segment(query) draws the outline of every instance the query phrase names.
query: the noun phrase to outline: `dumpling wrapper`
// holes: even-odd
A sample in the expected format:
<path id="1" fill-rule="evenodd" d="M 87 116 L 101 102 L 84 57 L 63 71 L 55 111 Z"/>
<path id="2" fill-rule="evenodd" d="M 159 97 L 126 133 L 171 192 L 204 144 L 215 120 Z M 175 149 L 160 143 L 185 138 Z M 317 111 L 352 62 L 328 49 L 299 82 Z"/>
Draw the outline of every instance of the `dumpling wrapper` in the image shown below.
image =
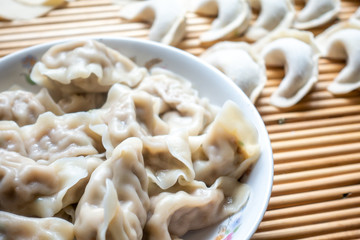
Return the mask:
<path id="1" fill-rule="evenodd" d="M 0 185 L 0 209 L 27 216 L 46 217 L 52 217 L 65 207 L 78 202 L 89 178 L 94 169 L 103 161 L 97 157 L 79 157 L 59 159 L 48 165 L 43 161 L 36 162 L 29 158 L 24 157 L 17 153 L 0 149 L 0 174 L 2 178 Z"/>
<path id="2" fill-rule="evenodd" d="M 198 0 L 193 3 L 192 10 L 196 13 L 201 15 L 212 16 L 217 16 L 215 20 L 212 22 L 210 30 L 207 31 L 200 36 L 201 42 L 210 42 L 223 39 L 227 39 L 236 36 L 241 35 L 248 27 L 250 23 L 251 15 L 251 10 L 249 4 L 244 0 Z"/>
<path id="3" fill-rule="evenodd" d="M 257 161 L 260 155 L 260 148 L 258 140 L 258 133 L 254 125 L 250 122 L 245 117 L 237 105 L 234 102 L 226 101 L 221 111 L 213 122 L 202 136 L 197 136 L 189 139 L 192 151 L 192 157 L 195 174 L 195 179 L 204 182 L 209 186 L 213 184 L 220 176 L 228 176 L 239 179 L 249 167 Z"/>
<path id="4" fill-rule="evenodd" d="M 220 221 L 229 216 L 241 210 L 246 203 L 250 194 L 250 190 L 248 186 L 237 181 L 237 179 L 226 177 L 220 177 L 209 189 L 203 184 L 197 183 L 195 188 L 189 192 L 181 190 L 174 193 L 164 192 L 151 198 L 151 204 L 149 217 L 144 230 L 146 240 L 156 240 L 160 239 L 165 240 L 177 239 L 189 231 L 203 228 Z"/>
<path id="5" fill-rule="evenodd" d="M 146 1 L 130 3 L 122 7 L 119 13 L 122 18 L 133 21 L 144 21 L 148 22 L 152 24 L 149 35 L 149 40 L 157 41 L 169 45 L 177 45 L 182 40 L 185 35 L 186 17 L 185 18 L 186 9 L 184 4 L 179 0 L 150 0 Z"/>
<path id="6" fill-rule="evenodd" d="M 192 162 L 190 148 L 187 135 L 185 131 L 178 131 L 178 132 L 163 136 L 159 136 L 143 138 L 143 153 L 145 165 L 147 172 L 148 178 L 160 188 L 165 190 L 175 185 L 179 181 L 185 181 L 189 182 L 194 180 L 195 174 Z"/>
<path id="7" fill-rule="evenodd" d="M 0 0 L 0 19 L 15 20 L 24 20 L 36 18 L 44 15 L 53 9 L 59 6 L 65 2 L 65 0 L 37 0 L 33 1 L 27 0 Z"/>
<path id="8" fill-rule="evenodd" d="M 264 87 L 267 79 L 265 65 L 263 59 L 258 57 L 254 51 L 252 50 L 250 45 L 244 42 L 228 42 L 224 41 L 216 44 L 206 50 L 200 57 L 202 59 L 209 63 L 221 71 L 227 76 L 234 81 L 235 84 L 240 87 L 253 103 L 254 103 Z"/>
<path id="9" fill-rule="evenodd" d="M 52 112 L 47 112 L 39 116 L 39 117 L 35 124 L 25 126 L 21 128 L 21 135 L 26 149 L 27 157 L 37 160 L 45 160 L 51 162 L 61 158 L 68 157 L 85 156 L 94 155 L 102 152 L 101 138 L 89 128 L 92 118 L 91 114 L 84 112 L 73 113 L 60 116 L 55 116 Z"/>
<path id="10" fill-rule="evenodd" d="M 74 229 L 73 225 L 65 220 L 58 218 L 53 217 L 49 218 L 33 218 L 21 216 L 6 212 L 0 211 L 0 236 L 5 239 L 43 239 L 66 240 L 74 240 Z"/>
<path id="11" fill-rule="evenodd" d="M 30 77 L 37 84 L 45 87 L 57 98 L 60 92 L 64 95 L 79 93 L 100 93 L 107 92 L 114 83 L 122 83 L 131 87 L 135 86 L 144 78 L 147 73 L 146 68 L 140 68 L 128 58 L 117 51 L 106 46 L 98 41 L 92 40 L 79 40 L 58 44 L 52 47 L 42 56 L 41 60 L 34 65 Z"/>
<path id="12" fill-rule="evenodd" d="M 318 79 L 318 60 L 320 55 L 320 51 L 315 41 L 312 33 L 303 31 L 287 29 L 289 30 L 280 30 L 268 35 L 268 36 L 255 43 L 254 47 L 260 54 L 264 58 L 266 65 L 270 66 L 279 67 L 284 66 L 285 70 L 285 76 L 278 88 L 271 96 L 270 103 L 276 107 L 287 108 L 292 106 L 299 102 L 311 89 Z"/>
<path id="13" fill-rule="evenodd" d="M 246 38 L 252 41 L 255 41 L 263 37 L 273 31 L 281 29 L 289 28 L 292 26 L 295 15 L 295 10 L 293 4 L 291 0 L 248 0 L 254 9 L 260 10 L 259 15 L 255 22 L 250 26 L 245 35 Z"/>
<path id="14" fill-rule="evenodd" d="M 323 25 L 327 23 L 336 18 L 339 13 L 341 8 L 341 4 L 340 0 L 307 0 L 305 6 L 296 16 L 295 21 L 293 26 L 298 29 L 308 29 L 318 27 Z"/>
<path id="15" fill-rule="evenodd" d="M 321 34 L 317 36 L 316 40 L 321 48 L 322 56 L 332 59 L 341 60 L 346 60 L 346 65 L 340 72 L 328 87 L 329 91 L 335 94 L 345 94 L 360 88 L 360 22 L 354 21 L 350 21 L 348 22 L 343 22 L 335 25 L 325 31 Z"/>
<path id="16" fill-rule="evenodd" d="M 103 162 L 93 173 L 83 195 L 80 200 L 76 210 L 75 235 L 77 239 L 121 240 L 126 239 L 136 239 L 141 240 L 143 235 L 143 228 L 147 219 L 147 212 L 150 205 L 150 201 L 147 192 L 148 184 L 148 180 L 144 166 L 142 154 L 142 143 L 140 139 L 136 138 L 128 138 L 115 148 L 110 158 Z"/>

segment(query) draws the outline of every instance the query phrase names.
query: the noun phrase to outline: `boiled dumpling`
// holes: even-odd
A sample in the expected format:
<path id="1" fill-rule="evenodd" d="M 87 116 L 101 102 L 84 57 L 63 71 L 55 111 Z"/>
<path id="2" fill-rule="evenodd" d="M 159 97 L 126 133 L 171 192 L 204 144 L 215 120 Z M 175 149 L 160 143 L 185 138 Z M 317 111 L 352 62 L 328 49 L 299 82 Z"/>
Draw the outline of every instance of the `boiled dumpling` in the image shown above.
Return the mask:
<path id="1" fill-rule="evenodd" d="M 346 60 L 346 65 L 334 80 L 328 87 L 329 91 L 335 94 L 345 94 L 360 88 L 360 47 L 359 43 L 360 39 L 360 23 L 353 21 L 349 22 L 344 22 L 333 26 L 318 36 L 316 40 L 321 48 L 323 56 L 331 59 Z"/>
<path id="2" fill-rule="evenodd" d="M 297 15 L 294 23 L 294 27 L 298 29 L 308 29 L 320 26 L 325 24 L 336 18 L 339 12 L 340 12 L 341 4 L 340 0 L 307 0 L 305 6 Z"/>
<path id="3" fill-rule="evenodd" d="M 28 216 L 45 217 L 51 217 L 65 207 L 71 204 L 78 202 L 91 173 L 100 163 L 101 159 L 94 157 L 85 158 L 83 157 L 59 159 L 48 165 L 44 162 L 36 162 L 29 158 L 24 157 L 17 153 L 0 149 L 0 171 L 2 178 L 0 185 L 0 209 L 19 214 Z"/>
<path id="4" fill-rule="evenodd" d="M 61 98 L 58 102 L 58 104 L 62 111 L 66 113 L 71 113 L 75 112 L 86 111 L 99 108 L 105 103 L 106 98 L 106 94 L 102 93 L 80 93 L 76 94 L 72 94 L 63 98 Z"/>
<path id="5" fill-rule="evenodd" d="M 142 155 L 142 142 L 137 138 L 129 138 L 114 149 L 111 157 L 102 163 L 93 173 L 76 210 L 75 233 L 77 239 L 95 239 L 110 240 L 117 239 L 121 240 L 126 239 L 134 239 L 141 240 L 143 236 L 143 228 L 147 219 L 147 212 L 150 204 L 147 192 L 148 182 Z"/>
<path id="6" fill-rule="evenodd" d="M 3 149 L 9 151 L 16 152 L 24 156 L 27 156 L 27 153 L 24 141 L 23 140 L 22 133 L 20 128 L 15 122 L 11 121 L 0 121 L 0 150 Z"/>
<path id="7" fill-rule="evenodd" d="M 21 90 L 14 91 L 6 91 L 0 93 L 0 120 L 10 120 L 14 121 L 21 126 L 35 123 L 37 119 L 40 114 L 45 112 L 46 109 L 33 93 Z"/>
<path id="8" fill-rule="evenodd" d="M 240 109 L 232 101 L 227 101 L 224 105 L 221 111 L 204 135 L 200 137 L 202 141 L 197 141 L 197 147 L 191 146 L 193 152 L 192 156 L 195 173 L 195 179 L 204 182 L 209 186 L 213 184 L 217 178 L 224 176 L 228 176 L 239 179 L 250 166 L 257 161 L 260 153 L 260 147 L 258 143 L 258 134 L 255 127 L 244 117 Z M 190 140 L 190 144 L 194 144 L 197 139 Z"/>
<path id="9" fill-rule="evenodd" d="M 211 26 L 210 30 L 204 33 L 200 37 L 201 42 L 209 42 L 218 40 L 222 39 L 226 39 L 234 36 L 242 34 L 248 27 L 250 23 L 251 14 L 251 10 L 249 5 L 246 0 L 197 0 L 192 7 L 194 12 L 202 15 L 211 16 L 218 16 L 213 22 Z"/>
<path id="10" fill-rule="evenodd" d="M 134 21 L 144 21 L 149 22 L 152 24 L 149 35 L 149 39 L 155 41 L 170 45 L 177 45 L 183 38 L 185 34 L 185 30 L 186 20 L 185 16 L 186 10 L 181 0 L 151 0 L 147 1 L 131 3 L 123 7 L 120 11 L 120 16 L 123 18 Z"/>
<path id="11" fill-rule="evenodd" d="M 285 66 L 285 76 L 278 88 L 272 95 L 270 99 L 270 103 L 278 107 L 284 108 L 293 106 L 303 98 L 311 89 L 318 79 L 318 61 L 320 54 L 317 44 L 316 44 L 312 33 L 303 31 L 293 30 L 280 30 L 269 35 L 265 38 L 256 43 L 255 48 L 257 51 L 261 52 L 261 56 L 264 58 L 267 65 L 276 67 Z"/>
<path id="12" fill-rule="evenodd" d="M 6 212 L 0 211 L 0 235 L 2 239 L 42 239 L 65 240 L 74 240 L 74 228 L 72 224 L 62 219 L 53 217 L 49 218 L 33 218 L 21 216 Z"/>
<path id="13" fill-rule="evenodd" d="M 189 182 L 195 179 L 195 174 L 191 157 L 191 150 L 190 148 L 187 134 L 183 131 L 176 132 L 173 132 L 167 135 L 152 137 L 143 137 L 143 153 L 145 165 L 149 179 L 161 189 L 165 190 L 175 185 L 179 181 L 185 181 Z"/>
<path id="14" fill-rule="evenodd" d="M 22 127 L 21 130 L 22 137 L 26 148 L 27 156 L 35 160 L 46 160 L 51 162 L 57 159 L 66 157 L 85 156 L 97 154 L 103 151 L 100 137 L 93 132 L 89 127 L 91 122 L 91 114 L 83 112 L 68 114 L 61 116 L 56 116 L 48 111 L 40 116 L 35 124 Z"/>
<path id="15" fill-rule="evenodd" d="M 251 48 L 251 46 L 244 42 L 220 42 L 209 48 L 201 55 L 201 58 L 220 70 L 227 76 L 234 81 L 236 85 L 240 87 L 243 91 L 250 99 L 254 103 L 265 85 L 267 79 L 265 65 L 263 59 L 258 57 Z"/>
<path id="16" fill-rule="evenodd" d="M 31 74 L 31 79 L 37 84 L 46 87 L 54 94 L 60 91 L 64 94 L 102 92 L 107 92 L 112 85 L 117 82 L 125 84 L 129 86 L 135 86 L 141 81 L 146 74 L 146 70 L 139 67 L 128 58 L 99 42 L 92 40 L 80 40 L 58 44 L 52 47 L 42 56 L 41 61 L 36 63 L 33 68 Z"/>
<path id="17" fill-rule="evenodd" d="M 280 29 L 289 28 L 292 26 L 295 15 L 295 10 L 293 5 L 292 0 L 248 0 L 254 9 L 261 10 L 257 19 L 249 28 L 245 35 L 246 38 L 250 40 L 255 41 L 266 35 L 271 32 Z"/>
<path id="18" fill-rule="evenodd" d="M 208 100 L 199 97 L 197 92 L 192 87 L 191 83 L 183 78 L 169 71 L 155 67 L 152 71 L 151 76 L 144 79 L 141 84 L 139 84 L 138 89 L 145 91 L 155 96 L 160 98 L 162 102 L 161 119 L 166 122 L 173 131 L 175 131 L 179 129 L 186 130 L 189 135 L 196 135 L 202 132 L 207 125 L 212 122 L 218 109 L 209 105 Z"/>
<path id="19" fill-rule="evenodd" d="M 102 136 L 102 142 L 106 150 L 106 153 L 109 158 L 113 149 L 119 144 L 127 138 L 132 137 L 143 137 L 143 136 L 167 134 L 170 131 L 168 125 L 160 119 L 160 100 L 146 92 L 142 91 L 134 91 L 123 85 L 115 84 L 109 91 L 107 100 L 102 109 L 93 111 L 92 113 L 101 119 L 96 123 L 89 127 L 100 136 Z"/>
<path id="20" fill-rule="evenodd" d="M 145 227 L 145 240 L 157 240 L 159 239 L 166 240 L 176 239 L 190 230 L 200 229 L 215 223 L 239 211 L 247 201 L 250 192 L 248 186 L 240 183 L 235 178 L 221 177 L 209 188 L 204 185 L 190 192 L 180 191 L 175 193 L 165 192 L 151 198 L 151 204 L 148 222 Z"/>

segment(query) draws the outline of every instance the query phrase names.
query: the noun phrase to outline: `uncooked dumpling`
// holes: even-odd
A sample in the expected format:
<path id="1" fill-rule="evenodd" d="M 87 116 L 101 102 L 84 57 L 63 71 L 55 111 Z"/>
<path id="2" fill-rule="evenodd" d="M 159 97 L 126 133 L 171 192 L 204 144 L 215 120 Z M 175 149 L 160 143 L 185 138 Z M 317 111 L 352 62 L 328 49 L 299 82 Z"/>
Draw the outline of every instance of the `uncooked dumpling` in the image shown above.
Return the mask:
<path id="1" fill-rule="evenodd" d="M 350 21 L 356 21 L 360 22 L 360 6 L 355 13 L 351 16 Z"/>
<path id="2" fill-rule="evenodd" d="M 132 87 L 139 83 L 146 74 L 146 70 L 139 67 L 127 57 L 97 41 L 93 40 L 81 40 L 58 44 L 52 47 L 42 56 L 41 61 L 36 63 L 33 68 L 31 74 L 31 79 L 37 84 L 43 86 L 56 93 L 61 92 L 64 94 L 85 93 L 92 93 L 107 92 L 112 85 L 118 82 Z"/>
<path id="3" fill-rule="evenodd" d="M 294 27 L 298 29 L 308 29 L 313 28 L 324 25 L 332 20 L 337 17 L 337 16 L 340 11 L 341 4 L 340 0 L 307 0 L 305 6 L 297 15 L 294 23 Z"/>
<path id="4" fill-rule="evenodd" d="M 211 26 L 210 30 L 204 33 L 200 37 L 201 42 L 209 42 L 222 39 L 226 39 L 237 35 L 241 35 L 248 27 L 250 22 L 251 14 L 251 10 L 249 4 L 244 0 L 197 0 L 193 6 L 193 11 L 199 14 L 209 16 L 218 16 L 213 22 Z"/>
<path id="5" fill-rule="evenodd" d="M 325 32 L 318 36 L 316 40 L 321 48 L 323 56 L 331 59 L 346 60 L 346 65 L 334 80 L 328 87 L 329 91 L 335 94 L 345 94 L 360 88 L 360 40 L 360 23 L 352 21 L 338 24 L 326 30 Z"/>
<path id="6" fill-rule="evenodd" d="M 293 22 L 295 15 L 295 10 L 291 0 L 248 0 L 254 9 L 260 10 L 259 16 L 256 21 L 251 25 L 246 33 L 246 38 L 250 40 L 255 41 L 266 35 L 271 32 L 279 29 L 290 28 Z"/>
<path id="7" fill-rule="evenodd" d="M 269 35 L 255 44 L 255 49 L 260 52 L 267 65 L 277 67 L 285 66 L 285 76 L 278 88 L 272 95 L 270 99 L 270 103 L 278 107 L 284 108 L 293 106 L 303 98 L 311 89 L 318 79 L 318 61 L 320 52 L 316 44 L 312 33 L 303 31 L 293 30 L 280 30 Z"/>
<path id="8" fill-rule="evenodd" d="M 264 86 L 267 79 L 266 75 L 266 71 L 263 59 L 258 57 L 251 48 L 251 46 L 244 42 L 220 42 L 206 50 L 201 56 L 201 58 L 212 65 L 217 68 L 234 81 L 236 85 L 240 87 L 249 98 L 254 103 L 259 95 Z"/>
<path id="9" fill-rule="evenodd" d="M 120 17 L 130 20 L 135 21 L 144 21 L 149 22 L 152 24 L 149 35 L 149 39 L 155 41 L 170 45 L 177 45 L 183 38 L 185 34 L 185 30 L 186 20 L 185 16 L 186 10 L 185 5 L 179 0 L 148 0 L 150 1 L 137 2 L 131 3 L 123 7 L 120 11 Z"/>
<path id="10" fill-rule="evenodd" d="M 32 19 L 44 15 L 56 7 L 61 5 L 66 0 L 40 0 L 36 1 L 24 0 L 0 0 L 0 19 L 3 18 L 3 19 L 12 20 L 22 19 L 26 20 L 27 19 Z"/>

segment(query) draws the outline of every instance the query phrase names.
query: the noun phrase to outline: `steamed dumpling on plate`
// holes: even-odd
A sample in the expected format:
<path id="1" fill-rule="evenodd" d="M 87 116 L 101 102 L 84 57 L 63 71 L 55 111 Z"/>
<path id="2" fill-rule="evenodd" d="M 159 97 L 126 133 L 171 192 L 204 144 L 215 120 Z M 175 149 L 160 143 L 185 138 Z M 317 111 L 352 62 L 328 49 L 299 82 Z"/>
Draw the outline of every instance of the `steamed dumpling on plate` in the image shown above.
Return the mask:
<path id="1" fill-rule="evenodd" d="M 2 211 L 0 211 L 0 235 L 5 239 L 45 239 L 68 240 L 74 240 L 74 228 L 73 224 L 66 221 L 62 219 L 54 217 L 44 218 L 38 218 L 26 217 Z"/>
<path id="2" fill-rule="evenodd" d="M 42 56 L 41 60 L 34 65 L 30 77 L 35 83 L 48 89 L 53 92 L 60 92 L 64 95 L 78 93 L 90 93 L 94 92 L 98 93 L 107 92 L 113 84 L 118 82 L 132 87 L 139 83 L 147 73 L 145 69 L 138 66 L 128 58 L 116 51 L 95 40 L 80 40 L 76 41 L 68 42 L 58 44 L 52 47 Z"/>
<path id="3" fill-rule="evenodd" d="M 345 94 L 360 88 L 360 43 L 360 23 L 355 21 L 348 22 L 343 22 L 335 25 L 316 37 L 316 39 L 321 49 L 323 56 L 331 59 L 342 60 L 346 60 L 346 65 L 340 72 L 328 87 L 329 91 L 335 94 Z"/>
<path id="4" fill-rule="evenodd" d="M 285 76 L 278 88 L 272 95 L 270 99 L 270 103 L 278 107 L 284 108 L 293 106 L 301 100 L 311 89 L 318 79 L 318 61 L 320 54 L 319 48 L 315 42 L 313 34 L 309 32 L 294 30 L 279 30 L 269 35 L 255 44 L 254 46 L 264 59 L 267 65 L 277 67 L 284 66 L 285 70 Z"/>

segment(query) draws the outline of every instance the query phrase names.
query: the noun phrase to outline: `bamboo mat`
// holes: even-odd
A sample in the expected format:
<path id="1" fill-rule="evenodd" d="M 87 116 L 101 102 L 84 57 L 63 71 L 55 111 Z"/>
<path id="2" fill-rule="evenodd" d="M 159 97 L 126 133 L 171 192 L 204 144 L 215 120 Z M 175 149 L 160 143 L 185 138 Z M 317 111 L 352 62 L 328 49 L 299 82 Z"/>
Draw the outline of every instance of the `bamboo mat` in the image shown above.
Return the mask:
<path id="1" fill-rule="evenodd" d="M 279 84 L 284 74 L 282 69 L 267 69 L 268 80 L 266 86 L 256 104 L 269 132 L 273 147 L 275 168 L 274 185 L 268 209 L 253 239 L 360 239 L 360 92 L 356 91 L 345 96 L 335 97 L 325 89 L 344 66 L 345 62 L 336 62 L 320 58 L 319 67 L 319 80 L 313 89 L 299 104 L 285 111 L 269 105 L 269 97 Z M 0 57 L 33 45 L 58 39 L 85 36 L 110 36 L 133 37 L 146 39 L 149 31 L 149 25 L 144 23 L 131 23 L 121 20 L 117 15 L 120 6 L 111 5 L 111 0 L 81 0 L 69 3 L 51 12 L 45 17 L 26 21 L 0 22 Z M 189 13 L 186 39 L 178 47 L 196 55 L 201 54 L 208 46 L 201 45 L 198 38 L 201 33 L 209 29 L 212 19 Z M 355 1 L 342 1 L 342 9 L 338 21 L 347 20 L 359 6 L 360 2 Z M 312 30 L 316 35 L 324 30 L 326 26 Z M 297 3 L 298 10 L 303 6 Z"/>

